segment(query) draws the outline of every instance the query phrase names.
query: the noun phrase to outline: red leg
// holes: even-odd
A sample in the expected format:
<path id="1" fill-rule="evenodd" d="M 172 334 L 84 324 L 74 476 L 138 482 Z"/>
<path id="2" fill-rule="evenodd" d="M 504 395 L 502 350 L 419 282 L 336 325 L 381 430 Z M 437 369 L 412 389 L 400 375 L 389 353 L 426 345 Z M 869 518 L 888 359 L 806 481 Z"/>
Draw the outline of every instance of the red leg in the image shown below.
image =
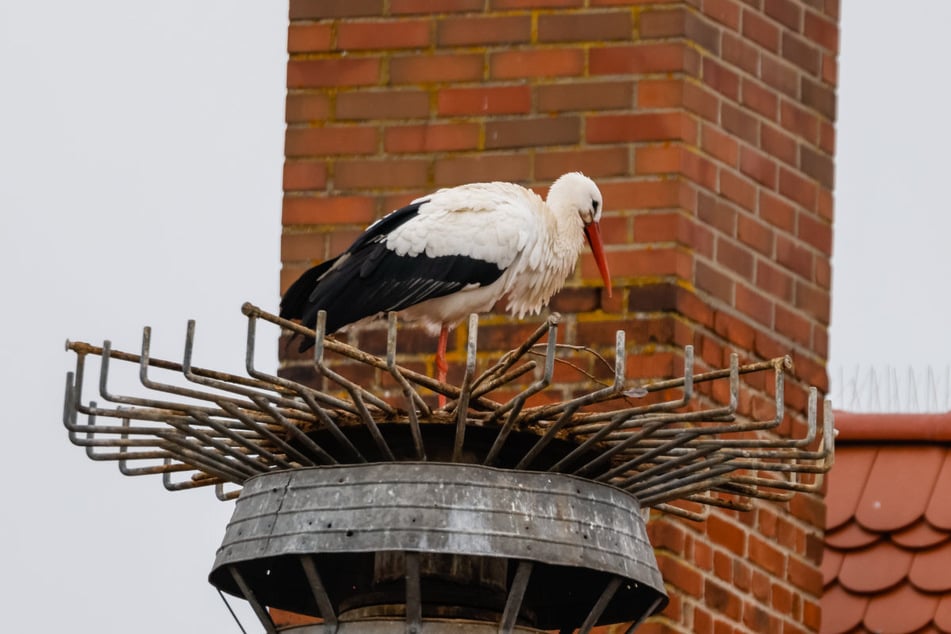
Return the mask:
<path id="1" fill-rule="evenodd" d="M 441 329 L 438 342 L 435 363 L 437 371 L 437 380 L 442 383 L 446 382 L 448 367 L 446 359 L 446 350 L 448 342 L 448 327 L 444 325 Z M 446 397 L 441 394 L 438 397 L 438 407 L 443 407 L 446 403 Z"/>

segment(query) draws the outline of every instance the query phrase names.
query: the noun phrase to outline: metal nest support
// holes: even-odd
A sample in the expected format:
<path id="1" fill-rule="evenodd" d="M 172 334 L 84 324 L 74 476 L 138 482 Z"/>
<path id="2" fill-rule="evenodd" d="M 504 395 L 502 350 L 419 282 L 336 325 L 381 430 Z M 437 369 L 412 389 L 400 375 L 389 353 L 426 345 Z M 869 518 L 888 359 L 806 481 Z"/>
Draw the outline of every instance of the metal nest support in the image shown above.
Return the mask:
<path id="1" fill-rule="evenodd" d="M 785 417 L 784 378 L 792 366 L 789 356 L 741 366 L 733 354 L 730 368 L 695 375 L 692 346 L 685 347 L 683 376 L 634 388 L 625 377 L 625 332 L 617 331 L 613 383 L 560 403 L 529 406 L 530 399 L 550 386 L 559 348 L 557 343 L 558 315 L 552 315 L 527 341 L 481 373 L 476 372 L 477 319 L 470 317 L 465 374 L 460 386 L 447 385 L 396 364 L 397 332 L 395 320 L 389 320 L 386 357 L 377 357 L 333 339 L 326 339 L 316 332 L 247 304 L 242 307 L 247 317 L 246 377 L 192 366 L 195 322 L 188 324 L 181 363 L 150 357 L 150 328 L 145 328 L 139 353 L 113 351 L 108 340 L 100 347 L 80 342 L 66 342 L 76 356 L 76 370 L 67 374 L 63 421 L 74 444 L 85 447 L 90 459 L 116 462 L 124 475 L 161 474 L 169 491 L 213 485 L 221 499 L 235 498 L 242 483 L 254 475 L 282 469 L 386 461 L 440 461 L 569 474 L 615 486 L 633 495 L 643 507 L 653 507 L 700 519 L 669 504 L 679 499 L 746 510 L 749 498 L 787 499 L 798 491 L 816 491 L 832 463 L 834 436 L 832 410 L 828 400 L 818 423 L 817 390 L 810 387 L 806 435 L 796 440 L 766 433 L 779 427 Z M 253 365 L 257 326 L 260 319 L 314 338 L 314 368 L 337 389 L 325 392 L 259 370 Z M 389 373 L 401 387 L 403 404 L 395 405 L 334 371 L 327 362 L 329 352 Z M 771 373 L 775 406 L 775 416 L 765 421 L 736 420 L 742 374 Z M 117 364 L 135 368 L 146 397 L 112 393 L 109 376 Z M 727 381 L 729 403 L 703 408 L 696 390 L 698 383 Z M 82 397 L 88 357 L 99 357 L 98 396 L 108 407 Z M 492 392 L 510 387 L 533 370 L 536 378 L 510 398 L 493 401 Z M 633 398 L 679 390 L 679 398 L 633 406 Z M 448 403 L 437 410 L 426 403 L 426 390 L 446 396 Z M 541 370 L 527 356 L 540 345 L 545 348 Z M 186 380 L 177 384 L 158 379 L 157 370 L 171 372 Z"/>
<path id="2" fill-rule="evenodd" d="M 463 631 L 437 628 L 441 618 L 493 624 L 494 632 L 534 631 L 534 627 L 586 632 L 599 623 L 638 621 L 664 607 L 666 599 L 640 511 L 652 507 L 696 520 L 704 517 L 695 504 L 750 510 L 754 498 L 783 502 L 799 492 L 816 492 L 833 461 L 833 418 L 828 400 L 819 421 L 816 388 L 810 389 L 805 436 L 791 439 L 775 433 L 785 418 L 785 375 L 792 368 L 789 356 L 741 366 L 734 354 L 729 368 L 695 374 L 692 347 L 685 348 L 683 376 L 637 386 L 625 376 L 627 352 L 623 330 L 617 332 L 612 380 L 577 396 L 550 403 L 555 363 L 568 361 L 557 341 L 559 315 L 552 315 L 522 345 L 477 371 L 477 317 L 470 316 L 463 377 L 459 385 L 446 384 L 397 364 L 397 321 L 388 320 L 386 354 L 378 357 L 323 335 L 324 314 L 313 331 L 247 304 L 246 377 L 192 365 L 195 326 L 189 321 L 181 363 L 151 357 L 148 327 L 137 354 L 68 341 L 77 365 L 67 376 L 63 420 L 72 443 L 84 447 L 92 460 L 115 461 L 124 475 L 159 475 L 169 491 L 213 486 L 219 499 L 239 499 L 210 578 L 216 587 L 249 600 L 268 632 L 277 630 L 265 605 L 322 617 L 323 624 L 299 631 L 347 631 L 348 624 L 374 622 L 378 632 Z M 261 320 L 315 340 L 313 365 L 322 389 L 263 372 L 253 364 L 257 329 Z M 762 421 L 738 416 L 743 375 L 762 375 L 774 400 L 774 416 Z M 395 398 L 371 391 L 339 373 L 342 358 L 393 378 Z M 110 388 L 117 370 L 137 372 L 141 395 L 117 394 Z M 98 400 L 86 400 L 83 394 L 90 357 L 98 357 Z M 726 404 L 716 404 L 696 390 L 703 383 L 729 393 Z M 442 395 L 446 405 L 432 407 L 432 394 Z"/>

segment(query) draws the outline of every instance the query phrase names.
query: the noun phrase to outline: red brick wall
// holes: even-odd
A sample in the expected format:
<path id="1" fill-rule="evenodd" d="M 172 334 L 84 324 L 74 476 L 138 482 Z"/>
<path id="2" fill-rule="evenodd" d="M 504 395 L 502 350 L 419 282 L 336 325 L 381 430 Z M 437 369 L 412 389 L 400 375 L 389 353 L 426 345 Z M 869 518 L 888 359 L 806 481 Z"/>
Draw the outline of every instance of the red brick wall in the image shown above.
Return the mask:
<path id="1" fill-rule="evenodd" d="M 695 344 L 701 365 L 726 367 L 732 351 L 745 360 L 792 354 L 797 368 L 785 399 L 792 410 L 783 427 L 801 434 L 807 384 L 825 390 L 828 339 L 838 0 L 699 0 L 664 3 L 608 0 L 290 0 L 282 289 L 307 267 L 345 248 L 364 226 L 387 211 L 434 188 L 481 180 L 512 180 L 543 190 L 561 172 L 580 169 L 599 182 L 605 201 L 603 228 L 616 291 L 610 300 L 600 292 L 597 269 L 589 253 L 552 307 L 566 314 L 565 340 L 613 349 L 615 329 L 624 328 L 633 347 L 628 366 L 632 376 L 663 377 L 679 372 L 684 344 Z M 802 494 L 786 505 L 763 504 L 751 513 L 717 512 L 700 525 L 656 516 L 651 534 L 673 599 L 663 616 L 644 626 L 644 631 L 710 632 L 816 631 L 819 623 L 822 499 Z M 509 349 L 527 329 L 500 315 L 484 319 L 480 332 L 480 351 Z M 432 373 L 433 340 L 406 336 L 404 363 Z M 741 402 L 744 413 L 771 417 L 769 396 L 754 389 Z M 450 344 L 450 364 L 460 359 L 463 331 Z M 372 332 L 350 335 L 362 346 L 379 345 Z M 303 377 L 305 369 L 288 358 L 284 374 Z M 565 375 L 562 385 L 570 393 L 581 377 Z"/>

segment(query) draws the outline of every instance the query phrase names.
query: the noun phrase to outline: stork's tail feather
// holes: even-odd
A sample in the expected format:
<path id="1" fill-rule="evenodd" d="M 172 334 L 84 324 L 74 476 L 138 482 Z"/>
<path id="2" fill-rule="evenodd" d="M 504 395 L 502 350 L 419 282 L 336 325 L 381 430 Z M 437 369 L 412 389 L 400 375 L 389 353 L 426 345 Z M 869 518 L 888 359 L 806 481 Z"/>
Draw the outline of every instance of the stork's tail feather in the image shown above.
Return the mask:
<path id="1" fill-rule="evenodd" d="M 280 317 L 287 319 L 302 319 L 311 301 L 310 297 L 316 286 L 318 281 L 337 259 L 335 258 L 312 267 L 306 271 L 287 289 L 280 303 Z"/>

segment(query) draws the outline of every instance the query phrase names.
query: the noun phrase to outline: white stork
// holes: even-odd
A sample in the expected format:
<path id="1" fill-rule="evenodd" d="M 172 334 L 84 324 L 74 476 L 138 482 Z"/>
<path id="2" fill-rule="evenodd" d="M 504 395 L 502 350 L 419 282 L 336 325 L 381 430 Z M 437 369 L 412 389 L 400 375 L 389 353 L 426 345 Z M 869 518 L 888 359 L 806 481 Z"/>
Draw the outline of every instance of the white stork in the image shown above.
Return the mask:
<path id="1" fill-rule="evenodd" d="M 573 270 L 586 237 L 610 296 L 612 287 L 599 227 L 602 210 L 602 195 L 592 180 L 576 171 L 559 177 L 550 187 L 546 201 L 522 186 L 505 182 L 477 183 L 439 190 L 389 214 L 372 224 L 345 252 L 306 271 L 286 292 L 281 303 L 280 317 L 300 320 L 303 325 L 314 328 L 318 311 L 325 309 L 327 333 L 395 311 L 405 319 L 419 321 L 431 335 L 439 335 L 436 363 L 439 381 L 445 381 L 448 330 L 471 314 L 489 311 L 502 297 L 507 297 L 507 310 L 516 317 L 539 313 Z M 301 345 L 302 352 L 314 343 L 307 339 Z"/>

